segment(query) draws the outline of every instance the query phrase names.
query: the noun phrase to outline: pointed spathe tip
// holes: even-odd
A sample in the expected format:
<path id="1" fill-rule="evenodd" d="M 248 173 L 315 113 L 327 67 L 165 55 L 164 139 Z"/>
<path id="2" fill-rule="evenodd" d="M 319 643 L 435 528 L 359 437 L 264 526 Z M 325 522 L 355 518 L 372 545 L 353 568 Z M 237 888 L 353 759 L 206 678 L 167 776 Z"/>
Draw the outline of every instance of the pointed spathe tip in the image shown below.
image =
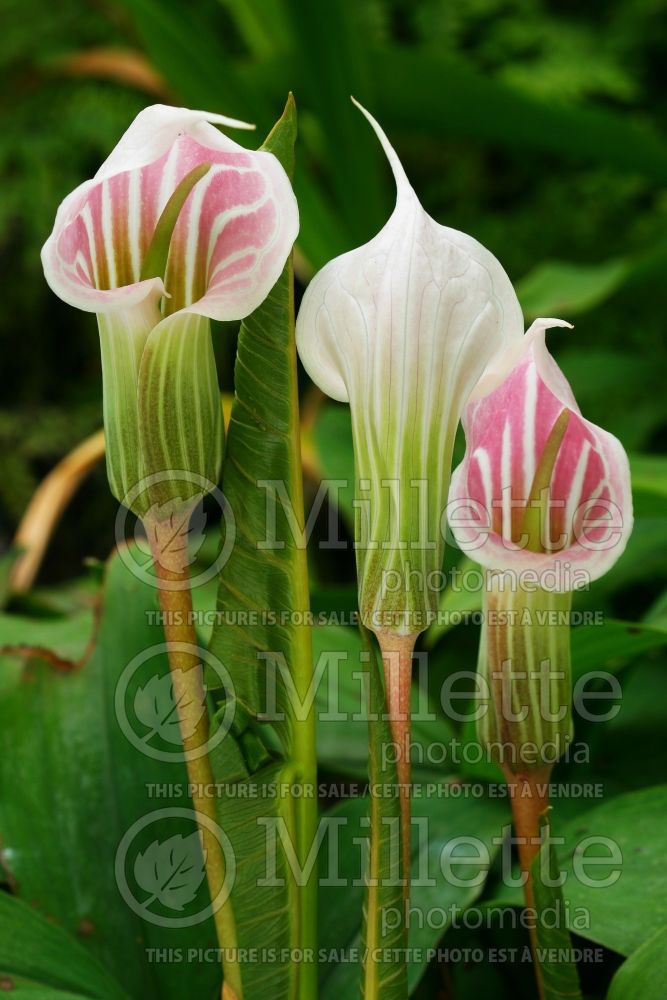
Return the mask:
<path id="1" fill-rule="evenodd" d="M 350 99 L 371 125 L 381 145 L 393 172 L 397 189 L 397 202 L 403 196 L 409 194 L 416 198 L 415 194 L 399 158 L 391 144 L 386 134 L 380 125 L 370 112 L 351 94 Z"/>

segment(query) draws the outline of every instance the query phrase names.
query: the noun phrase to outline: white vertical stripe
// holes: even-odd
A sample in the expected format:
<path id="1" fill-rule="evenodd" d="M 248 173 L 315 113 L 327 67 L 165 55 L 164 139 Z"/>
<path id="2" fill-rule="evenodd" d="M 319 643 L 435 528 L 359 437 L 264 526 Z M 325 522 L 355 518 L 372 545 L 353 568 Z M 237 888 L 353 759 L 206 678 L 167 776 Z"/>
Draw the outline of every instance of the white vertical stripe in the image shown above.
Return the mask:
<path id="1" fill-rule="evenodd" d="M 113 240 L 113 211 L 109 181 L 102 181 L 102 210 L 101 214 L 102 224 L 103 243 L 108 266 L 109 288 L 113 289 L 117 287 L 117 271 Z"/>
<path id="2" fill-rule="evenodd" d="M 477 448 L 471 457 L 476 460 L 479 468 L 484 494 L 485 506 L 491 523 L 493 518 L 492 499 L 492 485 L 490 461 L 489 456 L 487 451 L 481 448 Z"/>
<path id="3" fill-rule="evenodd" d="M 133 280 L 138 281 L 140 277 L 141 267 L 140 229 L 141 215 L 141 170 L 132 170 L 129 175 L 128 198 L 128 238 Z"/>
<path id="4" fill-rule="evenodd" d="M 199 225 L 204 199 L 216 171 L 213 167 L 206 175 L 197 182 L 190 196 L 190 206 L 182 211 L 187 211 L 187 234 L 185 248 L 185 261 L 180 263 L 185 266 L 184 283 L 185 304 L 191 304 L 195 298 L 196 263 L 200 232 Z"/>
<path id="5" fill-rule="evenodd" d="M 527 367 L 525 377 L 525 388 L 523 418 L 523 495 L 522 499 L 527 503 L 536 471 L 535 452 L 535 431 L 537 400 L 537 372 L 535 364 L 531 363 Z"/>
<path id="6" fill-rule="evenodd" d="M 95 287 L 99 287 L 99 280 L 97 252 L 90 205 L 87 202 L 81 212 L 81 218 L 86 230 L 93 271 L 94 282 Z"/>
<path id="7" fill-rule="evenodd" d="M 588 458 L 591 451 L 591 443 L 586 439 L 579 456 L 568 494 L 566 505 L 564 531 L 568 532 L 571 536 L 573 525 L 574 514 L 581 502 L 581 495 L 587 467 L 588 463 Z"/>
<path id="8" fill-rule="evenodd" d="M 511 477 L 511 430 L 509 420 L 506 419 L 503 429 L 501 455 L 501 486 L 502 508 L 502 537 L 509 541 L 512 537 L 512 513 L 511 502 L 512 498 Z"/>
<path id="9" fill-rule="evenodd" d="M 159 218 L 167 202 L 175 190 L 177 169 L 178 161 L 180 153 L 180 145 L 177 140 L 171 148 L 164 166 L 162 175 L 157 203 L 157 208 L 156 223 Z"/>

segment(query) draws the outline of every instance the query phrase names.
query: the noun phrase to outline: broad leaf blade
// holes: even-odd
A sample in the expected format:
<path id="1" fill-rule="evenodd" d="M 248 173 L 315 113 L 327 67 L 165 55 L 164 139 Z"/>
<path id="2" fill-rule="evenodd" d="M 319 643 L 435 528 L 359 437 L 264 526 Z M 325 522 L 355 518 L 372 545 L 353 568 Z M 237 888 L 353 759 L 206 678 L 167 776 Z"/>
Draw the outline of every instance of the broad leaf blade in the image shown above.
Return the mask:
<path id="1" fill-rule="evenodd" d="M 284 783 L 315 784 L 315 724 L 313 708 L 298 714 L 295 703 L 307 704 L 312 672 L 311 630 L 305 622 L 309 606 L 301 469 L 292 267 L 290 260 L 267 299 L 241 326 L 235 372 L 235 388 L 223 475 L 223 489 L 235 519 L 235 539 L 230 558 L 221 571 L 218 598 L 219 617 L 210 640 L 211 651 L 225 664 L 233 680 L 238 711 L 236 732 L 242 749 L 248 785 L 264 782 L 262 769 L 275 754 L 278 735 L 281 761 L 276 766 Z M 232 895 L 240 947 L 263 947 L 278 939 L 286 946 L 314 949 L 316 888 L 313 877 L 298 887 L 290 874 L 282 886 L 257 884 L 257 877 L 239 878 Z M 263 797 L 261 816 L 251 809 L 245 831 L 239 831 L 239 872 L 255 872 L 266 831 L 257 823 L 262 816 L 270 823 L 282 823 L 303 869 L 316 833 L 316 799 L 275 791 Z M 294 968 L 285 962 L 248 964 L 242 969 L 244 990 L 257 999 L 312 995 L 316 968 L 311 961 Z M 285 112 L 263 147 L 276 155 L 290 174 L 293 170 L 297 112 L 290 96 Z M 237 801 L 223 796 L 218 803 L 222 824 L 236 828 Z M 272 727 L 262 726 L 272 700 L 270 691 L 275 682 L 277 717 Z M 217 780 L 229 782 L 228 760 L 212 759 Z M 284 845 L 278 840 L 276 865 L 284 865 Z M 275 512 L 275 526 L 267 515 L 267 507 Z M 263 922 L 260 917 L 270 913 L 273 919 Z"/>
<path id="2" fill-rule="evenodd" d="M 616 972 L 607 995 L 607 1000 L 634 1000 L 637 996 L 645 1000 L 662 1000 L 667 994 L 667 926 L 663 926 L 638 949 Z"/>
<path id="3" fill-rule="evenodd" d="M 14 997 L 24 992 L 32 997 L 45 996 L 63 997 L 75 995 L 98 1000 L 127 1000 L 127 994 L 103 966 L 74 938 L 26 904 L 0 891 L 0 974 L 5 982 L 3 989 L 10 990 Z M 31 980 L 34 984 L 24 990 L 16 981 L 16 977 Z"/>
<path id="4" fill-rule="evenodd" d="M 191 927 L 163 927 L 136 914 L 123 899 L 114 872 L 114 860 L 123 836 L 137 823 L 159 809 L 174 805 L 190 811 L 185 765 L 148 756 L 129 741 L 113 708 L 119 681 L 134 660 L 153 648 L 158 650 L 129 675 L 124 703 L 130 719 L 137 691 L 153 678 L 168 676 L 155 588 L 139 581 L 117 555 L 107 566 L 94 645 L 82 665 L 66 669 L 47 654 L 25 661 L 9 655 L 3 663 L 3 689 L 0 701 L 0 837 L 4 868 L 15 881 L 21 897 L 35 904 L 72 935 L 80 936 L 81 946 L 105 964 L 130 995 L 150 1000 L 179 1000 L 186 994 L 213 995 L 219 983 L 219 966 L 210 962 L 151 961 L 152 949 L 216 947 L 215 929 L 210 919 Z M 192 832 L 194 824 L 168 817 L 141 831 L 130 847 L 140 852 L 154 840 Z M 80 644 L 90 643 L 89 620 L 74 614 L 81 628 Z M 146 727 L 133 715 L 130 727 L 140 740 Z M 170 798 L 157 798 L 155 789 L 170 787 Z M 173 753 L 179 749 L 166 741 L 159 748 Z M 134 549 L 125 558 L 142 561 L 141 555 Z M 169 917 L 178 912 L 166 908 L 162 915 Z"/>

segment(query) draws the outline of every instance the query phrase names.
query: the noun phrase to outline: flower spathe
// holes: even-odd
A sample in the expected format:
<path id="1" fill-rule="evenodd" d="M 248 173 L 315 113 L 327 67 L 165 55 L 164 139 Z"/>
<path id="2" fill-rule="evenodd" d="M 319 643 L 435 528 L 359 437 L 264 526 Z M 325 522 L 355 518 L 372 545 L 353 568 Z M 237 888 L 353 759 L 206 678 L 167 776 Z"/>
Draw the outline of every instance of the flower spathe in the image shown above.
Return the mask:
<path id="1" fill-rule="evenodd" d="M 545 346 L 545 330 L 551 326 L 569 326 L 561 320 L 537 320 L 518 349 L 510 353 L 496 371 L 488 373 L 476 389 L 462 416 L 467 445 L 464 459 L 452 476 L 448 508 L 450 524 L 458 545 L 476 561 L 489 569 L 532 573 L 555 591 L 570 591 L 575 570 L 581 583 L 592 581 L 606 572 L 624 551 L 633 523 L 629 463 L 622 445 L 614 436 L 582 417 L 571 388 Z M 547 443 L 559 417 L 564 426 L 549 471 L 549 480 L 540 485 L 542 496 L 534 496 L 535 479 Z M 539 545 L 532 544 L 525 520 L 527 507 L 541 514 Z"/>
<path id="2" fill-rule="evenodd" d="M 97 314 L 102 351 L 107 464 L 112 492 L 142 514 L 147 504 L 175 498 L 178 488 L 194 495 L 202 493 L 202 483 L 216 484 L 219 472 L 222 426 L 209 320 L 242 320 L 262 302 L 281 273 L 298 231 L 298 208 L 289 180 L 278 159 L 269 152 L 246 150 L 215 128 L 214 124 L 245 128 L 253 127 L 217 114 L 157 105 L 145 109 L 135 119 L 93 179 L 82 184 L 63 201 L 57 213 L 54 229 L 41 252 L 45 276 L 54 293 L 71 305 Z M 158 239 L 164 242 L 158 273 L 145 273 Z M 136 493 L 143 479 L 160 481 L 143 498 Z M 171 206 L 174 216 L 164 233 L 160 228 Z M 183 202 L 172 207 L 181 189 Z M 172 477 L 179 487 L 165 486 Z"/>
<path id="3" fill-rule="evenodd" d="M 355 533 L 361 616 L 371 631 L 413 636 L 426 627 L 437 608 L 438 593 L 432 577 L 441 571 L 444 548 L 443 516 L 449 480 L 453 440 L 463 404 L 485 370 L 524 335 L 520 306 L 508 277 L 496 259 L 472 237 L 436 223 L 423 209 L 388 139 L 376 121 L 362 108 L 380 141 L 393 170 L 397 190 L 396 207 L 383 229 L 368 243 L 329 262 L 309 283 L 297 319 L 297 344 L 301 360 L 314 382 L 330 397 L 350 404 L 355 454 L 357 524 Z"/>
<path id="4" fill-rule="evenodd" d="M 477 731 L 493 759 L 502 766 L 508 779 L 551 768 L 572 739 L 570 632 L 571 591 L 605 573 L 623 552 L 633 525 L 629 464 L 620 441 L 582 416 L 571 389 L 545 345 L 546 328 L 570 325 L 559 320 L 537 320 L 524 339 L 478 385 L 462 416 L 467 446 L 462 464 L 453 472 L 447 514 L 458 545 L 486 569 L 478 670 L 482 686 Z"/>

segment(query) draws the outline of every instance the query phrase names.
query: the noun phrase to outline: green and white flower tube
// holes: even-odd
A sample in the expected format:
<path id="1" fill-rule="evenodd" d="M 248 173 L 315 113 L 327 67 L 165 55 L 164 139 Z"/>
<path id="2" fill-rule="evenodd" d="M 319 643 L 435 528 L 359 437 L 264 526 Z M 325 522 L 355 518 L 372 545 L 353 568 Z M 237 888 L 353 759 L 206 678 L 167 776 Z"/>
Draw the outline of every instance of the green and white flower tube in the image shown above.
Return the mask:
<path id="1" fill-rule="evenodd" d="M 357 520 L 355 534 L 360 614 L 365 625 L 376 634 L 382 651 L 393 740 L 397 743 L 399 781 L 405 789 L 409 784 L 409 702 L 412 651 L 417 636 L 436 615 L 444 553 L 444 518 L 454 438 L 463 406 L 485 370 L 523 337 L 523 320 L 518 300 L 506 273 L 493 255 L 472 237 L 437 223 L 425 212 L 383 130 L 367 111 L 360 108 L 377 134 L 391 166 L 397 187 L 396 207 L 383 229 L 368 243 L 329 262 L 309 283 L 297 319 L 297 345 L 302 362 L 314 382 L 331 397 L 350 404 L 354 445 Z M 404 851 L 409 851 L 409 816 L 405 808 L 403 818 Z"/>
<path id="2" fill-rule="evenodd" d="M 463 414 L 467 454 L 453 474 L 448 507 L 450 525 L 460 548 L 486 568 L 485 621 L 480 650 L 480 671 L 491 700 L 478 725 L 480 739 L 510 774 L 553 764 L 562 754 L 572 735 L 569 615 L 572 591 L 604 574 L 623 552 L 632 527 L 632 505 L 628 459 L 619 440 L 582 417 L 570 387 L 545 346 L 545 328 L 565 323 L 557 320 L 538 320 L 527 334 L 518 352 L 511 352 L 497 371 L 487 373 Z"/>
<path id="3" fill-rule="evenodd" d="M 102 357 L 107 468 L 112 493 L 142 518 L 153 508 L 167 518 L 174 506 L 191 504 L 218 483 L 223 431 L 217 375 L 210 334 L 210 320 L 242 320 L 263 301 L 280 274 L 298 231 L 298 210 L 288 177 L 276 157 L 267 152 L 245 150 L 213 126 L 254 127 L 216 114 L 158 105 L 142 110 L 95 176 L 66 197 L 58 211 L 54 228 L 41 253 L 46 279 L 56 294 L 71 305 L 97 314 Z"/>
<path id="4" fill-rule="evenodd" d="M 477 732 L 491 759 L 501 766 L 508 785 L 527 907 L 534 909 L 532 865 L 540 844 L 540 818 L 549 804 L 549 781 L 553 765 L 562 755 L 572 737 L 569 610 L 573 590 L 603 575 L 623 552 L 633 524 L 629 464 L 623 447 L 615 437 L 583 418 L 570 387 L 545 347 L 545 328 L 570 325 L 558 320 L 538 320 L 522 342 L 480 383 L 462 416 L 467 448 L 462 464 L 453 473 L 448 508 L 449 522 L 460 547 L 487 570 L 480 645 L 479 667 L 483 694 Z M 543 995 L 534 927 L 531 932 L 537 980 Z"/>
<path id="5" fill-rule="evenodd" d="M 357 524 L 356 541 L 360 611 L 365 625 L 376 633 L 388 632 L 402 636 L 415 635 L 425 629 L 438 609 L 438 583 L 444 552 L 443 514 L 448 490 L 454 436 L 465 401 L 487 367 L 523 337 L 523 320 L 518 300 L 506 273 L 492 254 L 470 236 L 437 223 L 424 211 L 387 137 L 373 117 L 361 108 L 378 136 L 392 168 L 397 188 L 396 208 L 385 226 L 370 242 L 329 262 L 311 281 L 304 296 L 297 321 L 297 344 L 302 363 L 315 383 L 331 397 L 350 404 L 355 451 Z"/>
<path id="6" fill-rule="evenodd" d="M 206 711 L 193 728 L 190 707 L 205 704 L 201 660 L 193 620 L 187 549 L 182 545 L 182 562 L 169 556 L 175 516 L 182 527 L 198 499 L 215 487 L 221 470 L 223 423 L 209 320 L 241 320 L 262 303 L 281 274 L 298 230 L 298 210 L 289 179 L 278 159 L 267 151 L 248 151 L 222 134 L 212 123 L 243 128 L 253 127 L 219 115 L 155 105 L 140 113 L 92 180 L 80 185 L 59 207 L 53 232 L 42 250 L 45 277 L 55 293 L 72 306 L 97 314 L 102 356 L 105 437 L 108 477 L 112 493 L 142 519 L 151 545 L 193 808 L 199 826 L 211 900 L 223 900 L 213 912 L 222 958 L 224 1000 L 242 1000 L 243 990 L 236 945 L 236 927 L 231 902 L 225 894 L 226 860 L 216 835 L 216 801 L 204 791 L 215 783 L 206 747 L 210 727 Z"/>

